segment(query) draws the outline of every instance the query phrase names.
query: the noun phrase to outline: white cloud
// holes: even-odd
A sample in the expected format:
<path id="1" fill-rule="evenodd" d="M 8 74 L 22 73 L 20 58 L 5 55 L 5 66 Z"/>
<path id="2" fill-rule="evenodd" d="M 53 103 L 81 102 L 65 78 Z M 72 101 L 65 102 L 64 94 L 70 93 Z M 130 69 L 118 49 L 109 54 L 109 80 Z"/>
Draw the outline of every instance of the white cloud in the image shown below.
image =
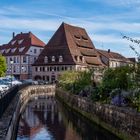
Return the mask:
<path id="1" fill-rule="evenodd" d="M 129 42 L 125 40 L 120 37 L 111 35 L 95 34 L 90 34 L 90 36 L 94 43 L 94 41 L 96 41 L 102 43 L 122 43 L 129 44 L 126 42 Z"/>
<path id="2" fill-rule="evenodd" d="M 138 0 L 99 0 L 101 1 L 95 0 L 89 0 L 87 1 L 96 2 L 103 3 L 114 6 L 121 6 L 126 7 L 127 6 L 131 6 L 131 7 L 136 5 L 139 6 L 140 6 L 140 1 Z"/>
<path id="3" fill-rule="evenodd" d="M 26 19 L 14 18 L 16 19 L 12 18 L 0 18 L 0 28 L 11 29 L 22 29 L 20 30 L 24 29 L 33 30 L 48 31 L 52 31 L 56 30 L 56 29 L 59 25 L 59 21 L 57 20 L 51 20 L 47 19 L 49 20 L 37 19 Z"/>

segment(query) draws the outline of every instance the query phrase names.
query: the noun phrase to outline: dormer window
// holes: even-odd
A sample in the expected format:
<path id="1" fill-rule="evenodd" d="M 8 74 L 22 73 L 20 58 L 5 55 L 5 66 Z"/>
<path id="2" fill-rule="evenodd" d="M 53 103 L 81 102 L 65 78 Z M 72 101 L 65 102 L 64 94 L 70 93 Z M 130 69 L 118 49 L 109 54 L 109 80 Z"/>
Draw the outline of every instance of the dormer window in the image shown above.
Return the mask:
<path id="1" fill-rule="evenodd" d="M 82 36 L 82 39 L 86 41 L 88 41 L 88 38 L 86 36 Z"/>
<path id="2" fill-rule="evenodd" d="M 19 39 L 18 44 L 20 44 L 25 40 L 23 39 L 21 40 L 20 41 Z"/>
<path id="3" fill-rule="evenodd" d="M 74 56 L 74 57 L 77 62 L 77 56 Z"/>
<path id="4" fill-rule="evenodd" d="M 48 63 L 48 57 L 46 55 L 44 58 L 44 63 Z"/>
<path id="5" fill-rule="evenodd" d="M 10 50 L 11 49 L 8 49 L 4 52 L 8 53 Z"/>
<path id="6" fill-rule="evenodd" d="M 15 40 L 11 42 L 11 45 L 14 45 L 16 41 L 17 40 Z"/>
<path id="7" fill-rule="evenodd" d="M 63 62 L 63 58 L 60 54 L 59 58 L 59 62 Z"/>
<path id="8" fill-rule="evenodd" d="M 55 62 L 55 56 L 52 56 L 52 62 Z"/>
<path id="9" fill-rule="evenodd" d="M 11 48 L 11 52 L 14 53 L 16 49 L 17 48 L 13 48 L 12 50 Z"/>
<path id="10" fill-rule="evenodd" d="M 4 53 L 5 49 L 4 49 L 0 51 L 2 52 L 0 53 Z"/>
<path id="11" fill-rule="evenodd" d="M 85 60 L 83 56 L 82 59 L 82 63 L 85 63 Z"/>
<path id="12" fill-rule="evenodd" d="M 80 62 L 80 57 L 79 56 L 75 56 L 75 60 L 78 62 Z"/>
<path id="13" fill-rule="evenodd" d="M 79 40 L 80 40 L 80 36 L 78 35 L 74 35 L 75 38 Z"/>
<path id="14" fill-rule="evenodd" d="M 19 52 L 22 52 L 23 51 L 25 47 L 21 47 L 23 48 L 19 48 Z"/>

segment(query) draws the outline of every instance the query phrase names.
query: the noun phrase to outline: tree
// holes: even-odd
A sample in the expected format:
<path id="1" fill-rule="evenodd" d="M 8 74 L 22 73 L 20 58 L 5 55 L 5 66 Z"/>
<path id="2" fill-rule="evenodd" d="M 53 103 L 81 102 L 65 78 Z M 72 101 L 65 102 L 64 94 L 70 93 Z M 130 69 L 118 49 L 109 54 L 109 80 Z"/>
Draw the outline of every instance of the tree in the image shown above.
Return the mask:
<path id="1" fill-rule="evenodd" d="M 58 80 L 60 88 L 61 86 L 62 88 L 72 92 L 72 93 L 79 94 L 79 92 L 92 84 L 91 79 L 92 72 L 90 71 L 66 71 L 62 73 Z"/>
<path id="2" fill-rule="evenodd" d="M 128 66 L 123 66 L 125 67 L 118 67 L 114 69 L 110 69 L 112 68 L 106 70 L 103 77 L 102 84 L 105 88 L 106 86 L 106 89 L 110 90 L 110 91 L 116 88 L 122 89 L 126 89 L 126 90 L 130 88 L 132 82 L 130 78 L 131 73 L 132 75 L 133 70 L 134 69 Z"/>
<path id="3" fill-rule="evenodd" d="M 1 54 L 0 56 L 0 77 L 4 76 L 6 71 L 6 61 L 5 56 L 4 58 Z"/>
<path id="4" fill-rule="evenodd" d="M 130 48 L 134 51 L 138 58 L 138 60 L 137 64 L 135 68 L 135 83 L 137 87 L 140 87 L 140 50 L 139 52 L 140 46 L 140 40 L 131 38 L 126 36 L 123 36 L 123 39 L 126 39 L 134 44 L 130 45 Z"/>

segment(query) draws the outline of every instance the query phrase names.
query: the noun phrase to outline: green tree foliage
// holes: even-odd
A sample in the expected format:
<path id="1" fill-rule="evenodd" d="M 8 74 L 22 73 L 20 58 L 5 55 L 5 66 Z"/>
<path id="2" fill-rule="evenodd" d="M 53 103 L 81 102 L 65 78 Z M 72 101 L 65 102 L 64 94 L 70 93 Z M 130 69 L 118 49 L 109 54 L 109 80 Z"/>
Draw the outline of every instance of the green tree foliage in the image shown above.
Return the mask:
<path id="1" fill-rule="evenodd" d="M 0 56 L 0 77 L 4 76 L 6 71 L 6 61 L 5 56 L 4 58 L 1 54 Z"/>
<path id="2" fill-rule="evenodd" d="M 133 72 L 133 68 L 128 66 L 123 66 L 125 67 L 118 67 L 114 69 L 109 68 L 109 69 L 106 70 L 103 77 L 102 84 L 107 90 L 108 88 L 108 91 L 112 91 L 110 90 L 117 88 L 128 90 L 127 89 L 131 88 L 132 84 L 133 77 L 132 79 Z"/>
<path id="3" fill-rule="evenodd" d="M 116 89 L 120 89 L 127 90 L 133 87 L 133 68 L 128 66 L 124 66 L 126 67 L 118 67 L 113 69 L 111 68 L 107 69 L 104 73 L 103 78 L 101 83 L 97 88 L 95 92 L 97 94 L 98 94 L 98 99 L 102 101 L 107 101 L 109 96 L 110 96 L 109 94 L 112 90 Z M 95 95 L 93 92 L 94 95 L 93 98 Z M 95 96 L 97 97 L 97 95 Z"/>
<path id="4" fill-rule="evenodd" d="M 83 89 L 87 86 L 91 85 L 91 73 L 89 70 L 88 72 L 86 71 L 81 72 L 81 71 L 67 71 L 65 72 L 60 76 L 58 80 L 59 82 L 59 86 L 66 90 L 68 90 L 76 94 L 77 94 Z"/>
<path id="5" fill-rule="evenodd" d="M 140 87 L 140 50 L 139 52 L 140 46 L 140 40 L 131 38 L 126 36 L 123 36 L 124 39 L 126 39 L 132 43 L 132 45 L 130 45 L 130 48 L 134 51 L 138 58 L 138 60 L 137 64 L 135 68 L 135 83 L 136 87 Z"/>

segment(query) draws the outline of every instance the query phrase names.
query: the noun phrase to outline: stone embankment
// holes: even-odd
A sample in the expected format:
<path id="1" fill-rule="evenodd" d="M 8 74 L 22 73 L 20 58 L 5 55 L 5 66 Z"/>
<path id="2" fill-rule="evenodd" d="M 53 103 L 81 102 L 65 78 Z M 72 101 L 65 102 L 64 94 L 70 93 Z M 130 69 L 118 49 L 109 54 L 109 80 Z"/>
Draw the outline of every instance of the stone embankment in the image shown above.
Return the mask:
<path id="1" fill-rule="evenodd" d="M 59 89 L 56 89 L 56 96 L 66 105 L 75 110 L 92 121 L 96 122 L 97 124 L 110 131 L 122 139 L 127 140 L 140 140 L 140 113 L 124 108 L 114 106 L 105 104 L 98 103 L 94 103 L 86 98 L 85 98 L 67 93 Z"/>
<path id="2" fill-rule="evenodd" d="M 30 100 L 39 96 L 44 97 L 50 96 L 54 96 L 55 94 L 55 85 L 31 85 L 33 86 L 29 86 L 17 92 L 16 96 L 15 96 L 6 110 L 3 114 L 1 118 L 0 119 L 0 140 L 11 140 L 15 139 L 15 134 L 19 117 L 24 108 L 28 102 Z"/>

